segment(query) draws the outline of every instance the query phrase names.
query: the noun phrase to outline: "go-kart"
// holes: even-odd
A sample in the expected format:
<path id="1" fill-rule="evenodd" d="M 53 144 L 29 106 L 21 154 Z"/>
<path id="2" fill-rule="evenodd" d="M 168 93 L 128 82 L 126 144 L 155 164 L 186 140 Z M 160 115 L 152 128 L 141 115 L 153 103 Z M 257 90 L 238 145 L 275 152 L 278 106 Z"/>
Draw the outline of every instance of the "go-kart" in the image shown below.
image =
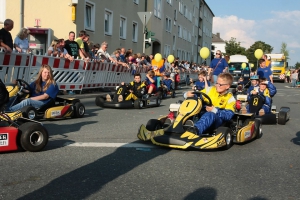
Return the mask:
<path id="1" fill-rule="evenodd" d="M 176 94 L 174 88 L 173 90 L 172 85 L 170 89 L 170 90 L 162 85 L 160 88 L 161 92 L 161 96 L 163 100 L 165 98 L 169 95 L 172 97 L 170 98 L 175 98 Z"/>
<path id="2" fill-rule="evenodd" d="M 80 118 L 84 116 L 85 112 L 85 106 L 81 103 L 79 99 L 73 98 L 67 98 L 57 97 L 54 99 L 56 100 L 52 99 L 41 107 L 37 109 L 31 106 L 24 107 L 20 110 L 25 118 L 33 119 L 46 119 L 61 118 L 76 117 Z M 31 92 L 30 89 L 30 85 L 25 81 L 20 79 L 16 79 L 17 83 L 16 85 L 9 85 L 5 87 L 9 92 L 10 98 L 13 98 L 12 104 L 7 106 L 11 106 L 21 101 L 26 98 L 30 97 Z"/>
<path id="3" fill-rule="evenodd" d="M 14 151 L 20 149 L 33 152 L 40 151 L 47 145 L 48 139 L 48 134 L 47 130 L 43 127 L 41 123 L 28 119 L 22 117 L 22 113 L 19 111 L 12 113 L 4 113 L 4 106 L 8 101 L 9 95 L 1 81 L 0 86 L 1 91 L 0 99 L 7 98 L 5 101 L 0 100 L 1 104 L 0 107 L 0 152 Z"/>
<path id="4" fill-rule="evenodd" d="M 148 97 L 147 98 L 144 94 L 142 98 L 139 98 L 135 100 L 132 99 L 126 100 L 126 97 L 131 93 L 127 93 L 125 88 L 123 87 L 118 87 L 115 93 L 111 95 L 110 94 L 111 100 L 112 101 L 107 101 L 107 94 L 98 96 L 95 99 L 95 104 L 100 107 L 109 108 L 130 108 L 135 107 L 133 108 L 139 109 L 147 107 L 156 107 L 160 105 L 161 103 L 161 93 L 159 92 Z M 124 97 L 122 101 L 119 101 L 118 97 L 121 95 Z"/>
<path id="5" fill-rule="evenodd" d="M 276 124 L 285 125 L 288 120 L 289 120 L 290 116 L 290 108 L 288 107 L 281 107 L 277 113 L 277 109 L 275 105 L 272 105 L 271 109 L 271 113 L 267 113 L 261 116 L 258 113 L 264 103 L 265 99 L 263 96 L 259 95 L 251 95 L 249 102 L 247 100 L 247 95 L 237 95 L 236 100 L 237 98 L 236 104 L 236 108 L 237 112 L 242 112 L 242 107 L 244 107 L 248 104 L 250 113 L 255 113 L 255 118 L 260 119 L 263 125 L 264 124 Z"/>
<path id="6" fill-rule="evenodd" d="M 221 148 L 228 149 L 235 143 L 244 143 L 254 139 L 262 137 L 262 125 L 260 120 L 253 117 L 253 114 L 244 114 L 236 113 L 232 119 L 216 129 L 207 130 L 207 131 L 199 136 L 195 130 L 194 123 L 199 119 L 202 108 L 202 105 L 212 106 L 212 102 L 207 94 L 200 92 L 193 92 L 201 97 L 199 98 L 188 98 L 181 103 L 178 112 L 174 110 L 175 120 L 169 120 L 168 116 L 164 116 L 158 119 L 150 119 L 146 126 L 141 125 L 138 131 L 137 137 L 141 140 L 146 141 L 151 141 L 153 144 L 172 148 L 185 149 L 191 148 L 202 149 L 214 149 Z"/>

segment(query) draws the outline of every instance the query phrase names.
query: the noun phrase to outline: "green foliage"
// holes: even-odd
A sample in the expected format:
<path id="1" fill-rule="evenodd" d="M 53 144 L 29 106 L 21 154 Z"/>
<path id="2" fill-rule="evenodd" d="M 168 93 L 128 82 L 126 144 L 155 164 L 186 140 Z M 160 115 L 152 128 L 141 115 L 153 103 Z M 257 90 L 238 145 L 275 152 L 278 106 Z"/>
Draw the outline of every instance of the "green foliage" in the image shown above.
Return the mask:
<path id="1" fill-rule="evenodd" d="M 229 55 L 235 55 L 237 54 L 246 55 L 246 50 L 243 46 L 242 48 L 239 41 L 238 43 L 236 40 L 236 38 L 230 37 L 232 38 L 228 41 L 225 41 L 226 47 L 225 45 L 226 54 Z"/>
<path id="2" fill-rule="evenodd" d="M 285 58 L 286 56 L 286 62 L 289 58 L 289 51 L 287 49 L 287 45 L 284 41 L 281 45 L 281 53 L 284 54 Z"/>
<path id="3" fill-rule="evenodd" d="M 262 50 L 265 54 L 270 53 L 273 51 L 273 47 L 268 44 L 267 44 L 264 42 L 260 41 L 256 41 L 254 44 L 249 47 L 250 48 L 246 50 L 246 55 L 250 63 L 254 63 L 255 67 L 257 67 L 257 60 L 255 56 L 254 55 L 255 50 L 258 49 L 262 49 Z"/>
<path id="4" fill-rule="evenodd" d="M 300 63 L 298 61 L 295 65 L 295 69 L 300 69 Z"/>

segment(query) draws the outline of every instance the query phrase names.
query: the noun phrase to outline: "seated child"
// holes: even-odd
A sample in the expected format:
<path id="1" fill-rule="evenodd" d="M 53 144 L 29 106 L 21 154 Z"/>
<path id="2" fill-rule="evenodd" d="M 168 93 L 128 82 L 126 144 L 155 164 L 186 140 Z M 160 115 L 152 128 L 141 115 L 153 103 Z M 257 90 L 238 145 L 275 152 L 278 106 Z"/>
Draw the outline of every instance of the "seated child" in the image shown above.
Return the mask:
<path id="1" fill-rule="evenodd" d="M 200 71 L 198 74 L 198 78 L 199 80 L 195 82 L 195 84 L 192 88 L 192 89 L 200 91 L 210 86 L 210 82 L 207 81 L 206 76 L 206 71 L 202 70 L 204 71 Z"/>
<path id="2" fill-rule="evenodd" d="M 165 73 L 163 77 L 163 80 L 161 84 L 163 88 L 164 88 L 168 91 L 170 91 L 172 87 L 173 80 L 174 79 L 170 78 L 170 74 L 166 73 Z"/>
<path id="3" fill-rule="evenodd" d="M 134 81 L 133 81 L 126 85 L 123 81 L 116 91 L 116 96 L 118 96 L 118 102 L 122 102 L 125 97 L 125 100 L 135 100 L 139 98 L 142 98 L 142 95 L 145 94 L 146 86 L 145 84 L 141 82 L 141 75 L 137 73 L 137 74 L 134 75 Z M 109 94 L 107 94 L 106 97 L 106 101 L 111 101 L 111 98 Z"/>
<path id="4" fill-rule="evenodd" d="M 260 103 L 259 101 L 254 99 L 255 100 L 251 101 L 253 95 L 257 95 L 263 98 L 264 99 L 262 107 L 256 114 L 261 115 L 267 114 L 271 112 L 271 101 L 270 92 L 268 88 L 267 89 L 268 83 L 266 78 L 262 78 L 260 79 L 259 80 L 259 87 L 257 90 L 255 89 L 251 91 L 249 96 L 248 99 L 248 103 L 250 103 L 245 107 L 247 108 L 247 112 L 250 113 L 250 108 L 249 104 L 254 104 L 253 105 L 253 106 L 257 106 L 258 103 Z"/>
<path id="5" fill-rule="evenodd" d="M 232 94 L 228 91 L 233 81 L 233 76 L 229 73 L 222 73 L 217 76 L 217 81 L 214 86 L 208 87 L 200 91 L 207 94 L 211 98 L 213 106 L 206 106 L 206 111 L 201 117 L 195 124 L 196 131 L 199 136 L 209 129 L 215 129 L 221 126 L 225 122 L 231 120 L 234 115 L 235 109 L 235 105 L 236 101 Z M 185 94 L 188 97 L 193 97 L 194 95 L 191 90 Z"/>
<path id="6" fill-rule="evenodd" d="M 255 95 L 258 93 L 259 85 L 259 76 L 255 75 L 250 77 L 251 82 L 251 86 L 248 88 L 247 93 L 248 101 L 249 99 L 252 94 Z M 271 82 L 267 81 L 265 81 L 266 84 L 270 94 L 270 97 L 273 97 L 276 93 L 277 92 L 276 88 Z"/>
<path id="7" fill-rule="evenodd" d="M 241 76 L 238 81 L 237 86 L 236 88 L 232 90 L 232 93 L 235 94 L 238 92 L 240 93 L 244 93 L 244 87 L 245 83 L 244 82 L 244 78 Z"/>
<path id="8" fill-rule="evenodd" d="M 156 78 L 155 73 L 153 70 L 149 70 L 151 71 L 147 71 L 149 72 L 147 73 L 145 81 L 147 86 L 146 87 L 147 93 L 146 98 L 150 96 L 151 96 L 152 93 L 156 92 L 157 76 Z"/>

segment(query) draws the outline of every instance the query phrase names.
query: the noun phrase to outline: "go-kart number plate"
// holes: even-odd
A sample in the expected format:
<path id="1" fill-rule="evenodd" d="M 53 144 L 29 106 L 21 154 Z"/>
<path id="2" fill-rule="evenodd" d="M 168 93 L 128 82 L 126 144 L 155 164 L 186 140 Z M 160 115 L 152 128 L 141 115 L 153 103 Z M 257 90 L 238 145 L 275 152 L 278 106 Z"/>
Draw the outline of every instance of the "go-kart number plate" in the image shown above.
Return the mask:
<path id="1" fill-rule="evenodd" d="M 4 134 L 0 134 L 0 146 L 8 146 L 8 133 L 2 133 Z"/>
<path id="2" fill-rule="evenodd" d="M 250 136 L 251 138 L 251 131 L 245 131 L 245 139 L 249 138 Z"/>
<path id="3" fill-rule="evenodd" d="M 61 116 L 61 110 L 53 110 L 55 111 L 51 111 L 51 115 L 52 117 Z"/>

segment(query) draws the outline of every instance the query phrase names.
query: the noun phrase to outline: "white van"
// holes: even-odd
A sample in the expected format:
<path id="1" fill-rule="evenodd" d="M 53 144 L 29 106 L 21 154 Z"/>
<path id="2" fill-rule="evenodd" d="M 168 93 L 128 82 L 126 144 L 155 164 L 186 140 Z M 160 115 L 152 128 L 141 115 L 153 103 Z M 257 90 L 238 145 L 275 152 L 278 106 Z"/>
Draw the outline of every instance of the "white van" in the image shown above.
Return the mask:
<path id="1" fill-rule="evenodd" d="M 251 70 L 249 64 L 247 57 L 243 55 L 231 55 L 230 58 L 228 65 L 229 74 L 230 73 L 232 74 L 234 79 L 231 87 L 236 87 L 239 79 L 241 77 L 245 78 L 244 79 L 244 84 L 245 86 L 248 82 L 249 84 Z M 242 65 L 244 62 L 246 65 L 246 66 L 243 70 Z"/>

